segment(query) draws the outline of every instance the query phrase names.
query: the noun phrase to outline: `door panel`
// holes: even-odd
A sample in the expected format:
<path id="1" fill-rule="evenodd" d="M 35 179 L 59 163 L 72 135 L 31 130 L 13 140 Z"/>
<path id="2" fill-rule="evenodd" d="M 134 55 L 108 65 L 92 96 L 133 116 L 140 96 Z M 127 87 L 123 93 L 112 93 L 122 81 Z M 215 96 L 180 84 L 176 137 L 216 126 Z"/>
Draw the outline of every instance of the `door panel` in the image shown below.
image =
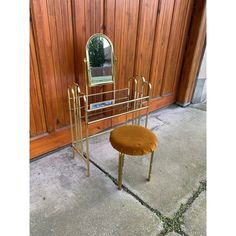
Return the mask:
<path id="1" fill-rule="evenodd" d="M 165 69 L 161 91 L 161 96 L 166 96 L 175 93 L 175 83 L 178 79 L 176 74 L 181 66 L 181 56 L 183 49 L 184 51 L 184 46 L 183 42 L 185 38 L 187 26 L 189 21 L 188 13 L 192 10 L 192 2 L 194 1 L 188 0 L 175 0 L 175 5 L 172 22 L 169 41 L 167 55 L 165 65 Z"/>
<path id="2" fill-rule="evenodd" d="M 114 27 L 115 27 L 113 43 L 114 41 L 114 49 L 116 54 L 117 60 L 116 78 L 117 82 L 117 87 L 121 89 L 127 87 L 128 83 L 128 78 L 133 76 L 135 61 L 135 56 L 137 33 L 138 23 L 139 5 L 139 1 L 135 0 L 122 0 L 120 1 L 116 1 L 115 10 L 116 8 L 115 15 L 115 22 Z M 108 35 L 112 33 L 107 31 Z"/>
<path id="3" fill-rule="evenodd" d="M 30 48 L 30 135 L 31 137 L 42 134 L 46 132 L 46 128 L 45 115 L 43 103 L 41 86 L 37 60 L 34 42 L 33 34 L 32 29 L 30 23 L 30 43 L 31 41 Z"/>
<path id="4" fill-rule="evenodd" d="M 163 77 L 166 60 L 167 51 L 169 42 L 170 32 L 172 21 L 173 13 L 175 2 L 175 0 L 160 0 L 159 5 L 157 22 L 155 36 L 155 42 L 153 46 L 153 56 L 151 64 L 150 80 L 153 86 L 153 97 L 160 97 L 161 86 L 163 82 Z"/>
<path id="5" fill-rule="evenodd" d="M 139 74 L 144 76 L 147 81 L 149 81 L 149 77 L 151 66 L 154 42 L 155 31 L 157 20 L 158 7 L 159 1 L 149 0 L 144 0 L 140 2 L 139 23 L 138 28 L 136 52 L 135 65 L 135 74 Z"/>

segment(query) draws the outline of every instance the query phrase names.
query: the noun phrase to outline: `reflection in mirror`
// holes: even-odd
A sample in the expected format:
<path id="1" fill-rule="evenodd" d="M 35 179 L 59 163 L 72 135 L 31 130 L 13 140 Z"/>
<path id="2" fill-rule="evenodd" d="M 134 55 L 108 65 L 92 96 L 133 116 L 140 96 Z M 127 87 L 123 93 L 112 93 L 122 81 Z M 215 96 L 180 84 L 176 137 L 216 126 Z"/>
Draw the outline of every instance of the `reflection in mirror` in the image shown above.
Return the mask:
<path id="1" fill-rule="evenodd" d="M 88 63 L 89 79 L 89 85 L 92 86 L 103 84 L 112 83 L 113 81 L 113 52 L 111 43 L 103 35 L 99 34 L 100 35 L 95 35 L 91 37 L 87 44 L 87 58 Z"/>

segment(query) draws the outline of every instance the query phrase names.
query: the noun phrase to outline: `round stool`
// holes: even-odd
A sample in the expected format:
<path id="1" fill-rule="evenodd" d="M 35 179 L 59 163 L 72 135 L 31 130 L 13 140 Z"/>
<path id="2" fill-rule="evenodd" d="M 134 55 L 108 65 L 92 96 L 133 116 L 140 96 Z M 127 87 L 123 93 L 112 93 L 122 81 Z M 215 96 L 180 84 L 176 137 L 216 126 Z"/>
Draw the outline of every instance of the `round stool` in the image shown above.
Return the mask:
<path id="1" fill-rule="evenodd" d="M 122 175 L 124 160 L 124 156 L 125 154 L 133 156 L 138 155 L 144 155 L 150 153 L 151 153 L 151 158 L 149 167 L 149 171 L 147 180 L 150 181 L 152 165 L 153 158 L 155 149 L 156 149 L 157 145 L 157 138 L 155 134 L 151 131 L 148 129 L 138 125 L 125 125 L 114 129 L 110 134 L 110 142 L 113 148 L 119 151 L 119 155 L 118 178 L 118 188 L 120 191 L 122 184 Z"/>

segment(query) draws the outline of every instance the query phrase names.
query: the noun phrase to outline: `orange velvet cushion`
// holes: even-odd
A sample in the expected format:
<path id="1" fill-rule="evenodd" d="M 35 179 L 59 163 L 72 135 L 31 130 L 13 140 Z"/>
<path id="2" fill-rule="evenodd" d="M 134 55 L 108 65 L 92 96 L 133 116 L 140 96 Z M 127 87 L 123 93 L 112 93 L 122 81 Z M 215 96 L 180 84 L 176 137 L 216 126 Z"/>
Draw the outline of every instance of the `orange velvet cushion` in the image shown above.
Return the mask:
<path id="1" fill-rule="evenodd" d="M 154 133 L 148 129 L 138 125 L 124 125 L 113 130 L 110 135 L 110 141 L 113 148 L 120 152 L 124 154 L 133 155 L 143 155 L 151 152 L 155 150 L 157 146 L 157 139 Z"/>

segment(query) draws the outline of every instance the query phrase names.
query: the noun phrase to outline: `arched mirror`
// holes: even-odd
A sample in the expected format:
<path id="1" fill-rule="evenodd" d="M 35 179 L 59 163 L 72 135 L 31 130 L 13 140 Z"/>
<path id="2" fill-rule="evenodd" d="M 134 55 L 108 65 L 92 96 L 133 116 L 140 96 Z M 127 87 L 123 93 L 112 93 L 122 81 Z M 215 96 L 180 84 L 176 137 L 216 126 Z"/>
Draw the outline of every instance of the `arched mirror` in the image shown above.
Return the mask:
<path id="1" fill-rule="evenodd" d="M 88 41 L 86 45 L 86 57 L 87 61 L 88 77 L 88 83 L 89 87 L 90 87 L 107 84 L 114 83 L 114 63 L 113 65 L 114 57 L 113 46 L 110 40 L 106 35 L 102 34 L 96 34 L 92 36 L 91 36 Z"/>

